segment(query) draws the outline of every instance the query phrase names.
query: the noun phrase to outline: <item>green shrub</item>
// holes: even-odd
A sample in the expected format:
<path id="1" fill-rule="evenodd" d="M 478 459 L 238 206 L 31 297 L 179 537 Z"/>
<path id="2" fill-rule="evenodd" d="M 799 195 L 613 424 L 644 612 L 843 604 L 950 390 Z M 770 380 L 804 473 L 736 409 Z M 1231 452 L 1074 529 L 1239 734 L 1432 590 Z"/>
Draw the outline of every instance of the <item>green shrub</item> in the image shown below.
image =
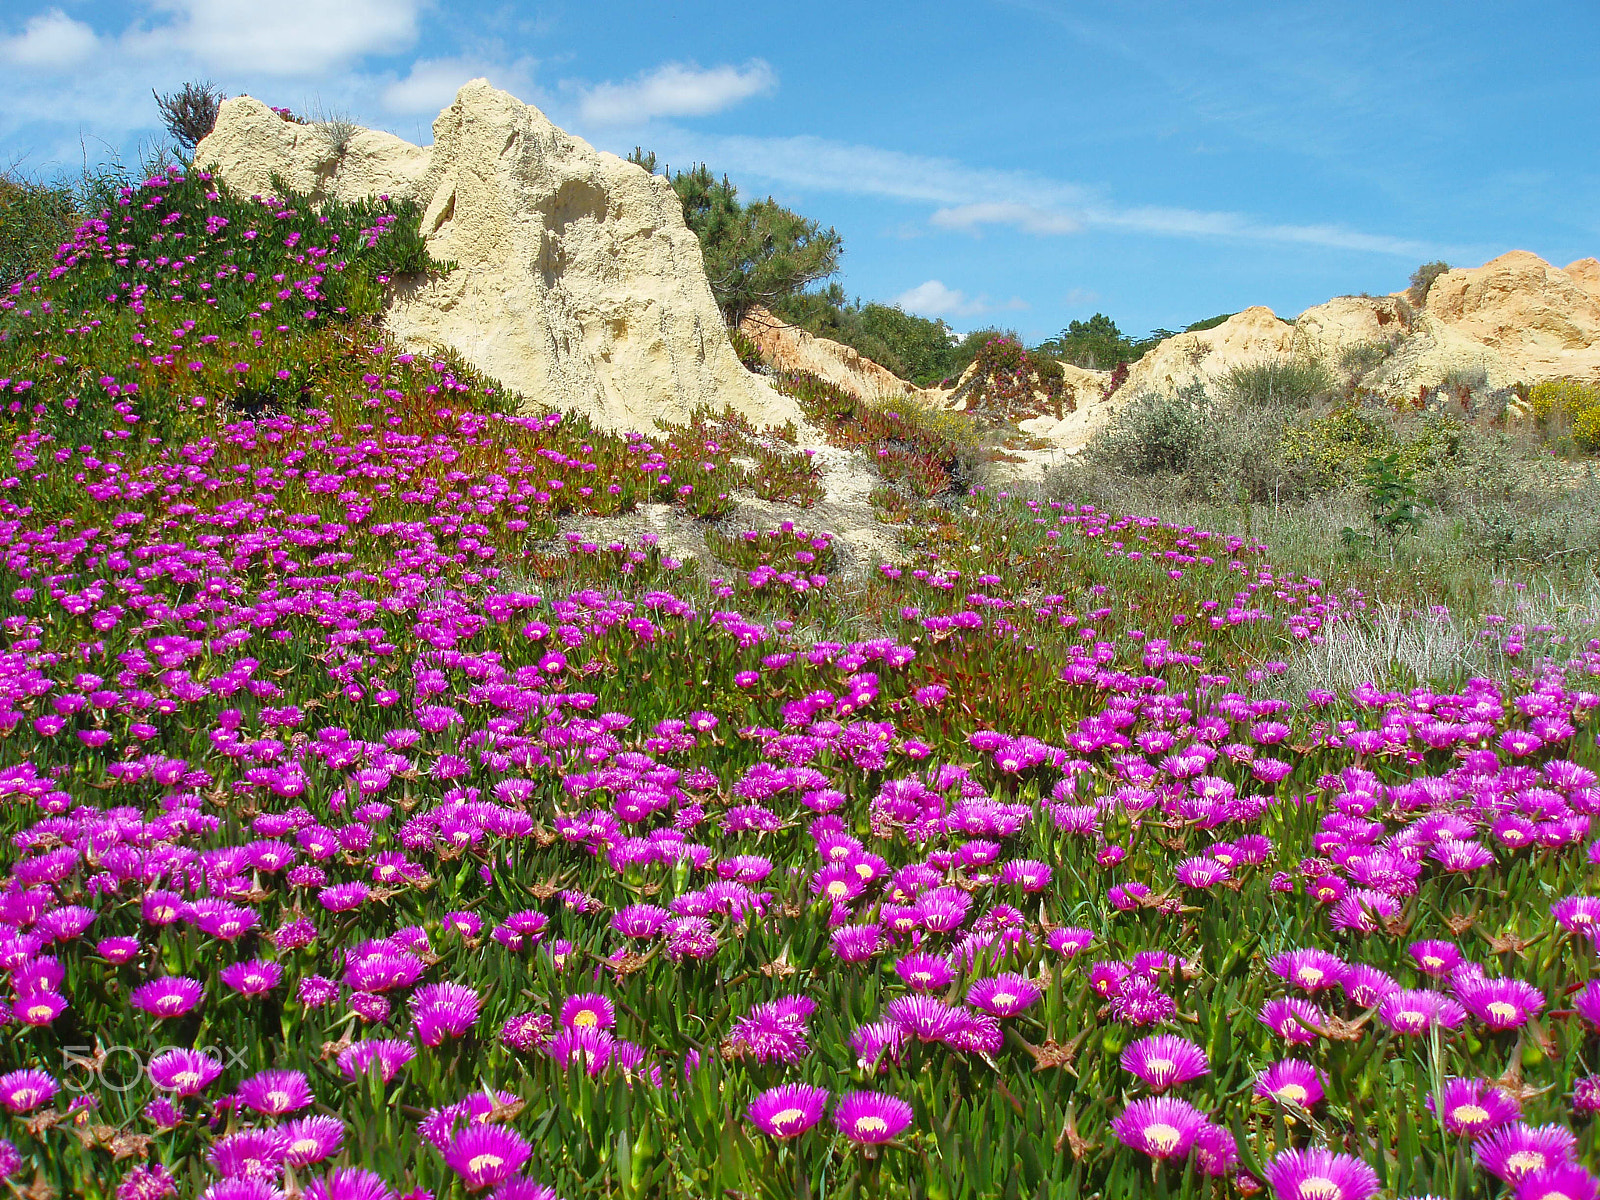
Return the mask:
<path id="1" fill-rule="evenodd" d="M 309 198 L 284 188 L 271 208 L 196 175 L 168 174 L 144 189 L 138 206 L 125 196 L 76 227 L 85 230 L 64 253 L 58 279 L 21 287 L 48 288 L 53 323 L 94 308 L 99 314 L 92 336 L 78 335 L 72 359 L 35 363 L 18 334 L 30 337 L 44 316 L 8 300 L 0 311 L 0 377 L 15 377 L 26 369 L 35 403 L 44 404 L 51 435 L 78 445 L 97 437 L 123 386 L 140 396 L 139 424 L 160 427 L 164 437 L 195 436 L 214 427 L 215 414 L 288 412 L 327 395 L 315 385 L 334 362 L 354 355 L 336 328 L 379 315 L 392 281 L 444 268 L 430 259 L 419 229 L 420 209 L 413 201 L 312 205 Z M 152 285 L 154 261 L 129 256 L 121 247 L 172 242 L 183 236 L 184 260 L 169 269 L 196 280 L 202 302 Z M 130 360 L 125 346 L 146 341 L 145 329 L 177 329 L 188 347 L 220 343 L 223 353 L 195 354 L 192 367 L 168 354 Z M 261 279 L 301 279 L 262 299 Z M 111 389 L 85 388 L 83 379 L 115 378 Z M 108 304 L 106 296 L 129 295 L 124 304 Z M 326 254 L 307 258 L 310 247 Z"/>
<path id="2" fill-rule="evenodd" d="M 743 365 L 750 370 L 755 370 L 765 364 L 757 343 L 739 327 L 731 327 L 728 332 L 733 349 Z"/>
<path id="3" fill-rule="evenodd" d="M 1158 328 L 1137 341 L 1122 332 L 1111 318 L 1098 312 L 1087 320 L 1072 320 L 1066 329 L 1037 347 L 1035 352 L 1087 369 L 1111 369 L 1137 361 L 1164 339 L 1174 335 L 1176 331 Z M 1212 320 L 1219 324 L 1228 317 L 1222 316 Z M 1211 324 L 1199 323 L 1208 329 Z"/>
<path id="4" fill-rule="evenodd" d="M 1189 388 L 1175 396 L 1146 392 L 1135 395 L 1115 417 L 1093 437 L 1084 454 L 1088 461 L 1126 475 L 1138 476 L 1187 471 L 1199 462 L 1207 440 L 1206 399 L 1202 388 Z"/>
<path id="5" fill-rule="evenodd" d="M 1394 446 L 1394 437 L 1383 417 L 1372 410 L 1360 408 L 1345 408 L 1285 430 L 1281 444 L 1286 460 L 1305 465 L 1322 487 L 1338 486 L 1353 478 L 1369 458 L 1386 453 Z"/>
<path id="6" fill-rule="evenodd" d="M 1447 370 L 1441 379 L 1437 389 L 1441 392 L 1465 398 L 1488 387 L 1488 372 L 1484 366 L 1478 364 L 1467 366 L 1455 366 Z"/>
<path id="7" fill-rule="evenodd" d="M 872 403 L 807 371 L 781 373 L 773 378 L 774 386 L 797 401 L 806 417 L 821 427 L 831 442 L 864 451 L 885 478 L 900 484 L 917 496 L 928 499 L 952 490 L 964 491 L 984 455 L 983 441 L 976 423 L 963 412 L 922 404 L 908 397 Z"/>
<path id="8" fill-rule="evenodd" d="M 163 124 L 174 139 L 186 150 L 191 151 L 213 128 L 225 95 L 218 86 L 208 80 L 186 82 L 179 91 L 163 95 L 152 92 Z"/>
<path id="9" fill-rule="evenodd" d="M 1020 420 L 1037 415 L 1041 406 L 1059 419 L 1075 407 L 1075 401 L 1066 391 L 1064 373 L 1060 363 L 1046 354 L 1028 351 L 1013 335 L 989 338 L 977 353 L 971 375 L 953 397 L 965 401 L 966 411 L 990 418 Z"/>
<path id="10" fill-rule="evenodd" d="M 1413 475 L 1397 450 L 1386 455 L 1374 455 L 1363 465 L 1360 481 L 1361 491 L 1367 503 L 1374 548 L 1378 549 L 1380 535 L 1389 538 L 1391 559 L 1399 537 L 1416 534 L 1425 518 L 1426 501 L 1420 500 Z M 1352 530 L 1347 527 L 1344 531 L 1347 541 Z"/>
<path id="11" fill-rule="evenodd" d="M 1285 457 L 1282 448 L 1284 421 L 1278 412 L 1210 402 L 1203 385 L 1195 384 L 1174 396 L 1146 393 L 1135 396 L 1091 442 L 1079 465 L 1068 469 L 1056 486 L 1068 489 L 1100 488 L 1109 477 L 1137 482 L 1166 498 L 1233 504 L 1244 502 L 1287 503 L 1305 499 L 1315 491 L 1313 473 L 1304 463 Z"/>
<path id="12" fill-rule="evenodd" d="M 1349 374 L 1358 377 L 1366 375 L 1379 366 L 1393 353 L 1393 344 L 1384 342 L 1362 342 L 1345 347 L 1339 354 L 1338 363 L 1339 368 Z"/>
<path id="13" fill-rule="evenodd" d="M 1224 397 L 1241 406 L 1256 408 L 1303 408 L 1331 394 L 1336 383 L 1322 359 L 1306 357 L 1295 357 L 1236 366 L 1221 381 Z"/>
<path id="14" fill-rule="evenodd" d="M 995 327 L 986 327 L 968 332 L 955 346 L 952 357 L 952 375 L 959 378 L 976 360 L 987 344 L 998 339 L 1007 339 L 1021 343 L 1020 334 L 1014 330 L 1008 330 Z"/>
<path id="15" fill-rule="evenodd" d="M 70 187 L 27 180 L 14 175 L 0 175 L 0 286 L 12 284 L 34 272 L 48 269 L 58 247 L 70 239 L 79 217 L 76 199 Z"/>

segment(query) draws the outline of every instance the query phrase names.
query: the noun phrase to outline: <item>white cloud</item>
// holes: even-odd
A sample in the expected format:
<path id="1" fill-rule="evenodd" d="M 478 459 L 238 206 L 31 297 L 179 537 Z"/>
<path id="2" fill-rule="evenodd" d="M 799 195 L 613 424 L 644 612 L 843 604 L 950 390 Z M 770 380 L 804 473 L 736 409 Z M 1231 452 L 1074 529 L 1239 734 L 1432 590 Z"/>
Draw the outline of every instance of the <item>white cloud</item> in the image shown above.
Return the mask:
<path id="1" fill-rule="evenodd" d="M 123 37 L 128 48 L 152 56 L 182 52 L 210 70 L 259 72 L 282 76 L 313 76 L 344 65 L 364 55 L 401 51 L 416 41 L 421 0 L 155 0 L 154 9 L 170 18 L 169 23 L 134 29 Z"/>
<path id="2" fill-rule="evenodd" d="M 96 51 L 97 36 L 90 26 L 71 18 L 59 9 L 52 9 L 28 19 L 21 34 L 0 40 L 0 60 L 19 68 L 46 71 L 55 71 L 74 66 L 89 58 Z"/>
<path id="3" fill-rule="evenodd" d="M 969 298 L 962 290 L 950 288 L 937 279 L 931 279 L 896 296 L 892 302 L 909 312 L 928 317 L 968 317 L 978 315 L 989 310 L 989 305 L 981 298 Z"/>
<path id="4" fill-rule="evenodd" d="M 1065 212 L 1039 208 L 1031 205 L 1011 202 L 988 201 L 938 209 L 930 218 L 930 223 L 939 228 L 977 233 L 984 225 L 1008 225 L 1029 233 L 1045 235 L 1061 235 L 1081 232 L 1084 226 L 1078 218 Z"/>
<path id="5" fill-rule="evenodd" d="M 461 85 L 475 78 L 487 78 L 496 86 L 511 92 L 527 102 L 535 102 L 534 71 L 536 60 L 524 59 L 505 65 L 467 58 L 443 58 L 439 59 L 420 59 L 413 63 L 407 76 L 392 83 L 382 92 L 381 103 L 387 111 L 404 114 L 435 114 L 450 104 Z"/>
<path id="6" fill-rule="evenodd" d="M 620 125 L 642 123 L 656 117 L 705 116 L 724 110 L 754 96 L 770 93 L 777 87 L 777 76 L 768 63 L 755 58 L 741 67 L 726 65 L 703 69 L 692 63 L 666 63 L 623 84 L 605 83 L 583 90 L 579 112 L 583 120 L 598 125 Z"/>
<path id="7" fill-rule="evenodd" d="M 53 8 L 34 15 L 17 34 L 0 26 L 0 143 L 20 137 L 31 144 L 30 156 L 75 164 L 83 153 L 75 126 L 88 130 L 90 155 L 102 141 L 122 152 L 132 151 L 126 140 L 136 132 L 160 129 L 151 89 L 170 90 L 186 79 L 213 77 L 230 93 L 246 92 L 305 111 L 325 101 L 357 115 L 382 111 L 382 93 L 396 82 L 395 73 L 360 69 L 366 57 L 400 52 L 417 40 L 421 13 L 434 0 L 143 0 L 116 8 L 125 14 L 121 28 L 94 30 Z M 73 87 L 59 87 L 58 74 L 70 72 Z"/>

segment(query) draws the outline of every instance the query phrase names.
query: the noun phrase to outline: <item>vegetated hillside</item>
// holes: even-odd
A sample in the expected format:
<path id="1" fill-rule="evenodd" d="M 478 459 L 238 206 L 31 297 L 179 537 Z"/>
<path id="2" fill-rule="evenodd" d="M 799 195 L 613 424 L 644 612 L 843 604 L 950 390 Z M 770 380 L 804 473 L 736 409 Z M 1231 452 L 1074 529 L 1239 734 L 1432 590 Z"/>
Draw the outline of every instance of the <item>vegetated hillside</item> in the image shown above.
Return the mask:
<path id="1" fill-rule="evenodd" d="M 1063 415 L 1049 400 L 1050 357 L 1059 357 L 1067 332 L 1031 353 L 1040 365 L 1029 373 L 1039 398 L 1023 416 L 1023 428 L 1060 448 L 1077 451 L 1137 396 L 1174 396 L 1195 384 L 1213 389 L 1238 369 L 1314 369 L 1340 381 L 1349 404 L 1423 410 L 1454 402 L 1486 420 L 1514 424 L 1528 415 L 1525 403 L 1531 386 L 1563 382 L 1600 387 L 1600 308 L 1586 259 L 1560 270 L 1525 252 L 1513 251 L 1473 269 L 1452 269 L 1441 263 L 1427 264 L 1404 296 L 1340 296 L 1305 311 L 1290 323 L 1260 305 L 1137 345 L 1109 342 L 1115 370 L 1101 373 L 1100 395 Z M 1093 347 L 1107 340 L 1081 328 L 1077 343 Z"/>
<path id="2" fill-rule="evenodd" d="M 172 174 L 128 190 L 0 301 L 0 373 L 10 470 L 0 481 L 1 965 L 6 976 L 1 1173 L 25 1196 L 363 1196 L 1156 1196 L 1268 1191 L 1281 1200 L 1366 1200 L 1378 1194 L 1587 1195 L 1596 1134 L 1593 847 L 1597 643 L 1582 613 L 1509 598 L 1501 610 L 1412 615 L 1330 571 L 1295 572 L 1258 540 L 1058 501 L 887 491 L 874 498 L 904 525 L 906 561 L 847 584 L 828 540 L 793 523 L 713 535 L 722 568 L 673 562 L 655 546 L 561 538 L 563 519 L 615 515 L 649 500 L 713 519 L 739 488 L 788 479 L 809 500 L 803 460 L 741 467 L 710 419 L 651 440 L 598 433 L 574 417 L 512 410 L 502 388 L 446 359 L 396 353 L 372 319 L 405 276 L 431 271 L 413 206 L 249 202 L 204 178 Z M 908 417 L 795 382 L 836 436 L 912 456 Z"/>

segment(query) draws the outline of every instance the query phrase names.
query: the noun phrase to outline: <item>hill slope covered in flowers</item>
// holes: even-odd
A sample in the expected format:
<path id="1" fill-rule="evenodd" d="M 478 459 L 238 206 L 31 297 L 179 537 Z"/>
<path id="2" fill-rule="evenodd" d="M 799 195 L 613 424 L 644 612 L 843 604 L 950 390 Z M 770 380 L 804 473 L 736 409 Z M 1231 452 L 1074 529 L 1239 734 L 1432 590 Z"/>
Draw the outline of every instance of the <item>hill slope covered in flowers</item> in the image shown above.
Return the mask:
<path id="1" fill-rule="evenodd" d="M 1593 1198 L 1595 1068 L 1594 725 L 1600 646 L 1560 646 L 1536 629 L 1493 623 L 1495 676 L 1295 693 L 1282 668 L 1296 648 L 1363 619 L 1364 597 L 1331 581 L 1276 573 L 1267 546 L 1131 516 L 981 494 L 921 513 L 903 564 L 845 581 L 828 538 L 797 527 L 712 531 L 721 566 L 674 562 L 655 547 L 561 538 L 563 518 L 616 515 L 652 499 L 712 521 L 739 487 L 812 496 L 799 455 L 742 470 L 703 422 L 654 444 L 519 410 L 458 364 L 388 349 L 372 320 L 395 278 L 431 269 L 411 210 L 383 203 L 314 212 L 296 197 L 247 201 L 174 173 L 133 190 L 0 303 L 0 393 L 9 460 L 0 479 L 0 976 L 1 1169 L 17 1195 L 279 1197 L 688 1195 L 991 1197 L 1271 1194 L 1285 1200 L 1417 1195 Z"/>

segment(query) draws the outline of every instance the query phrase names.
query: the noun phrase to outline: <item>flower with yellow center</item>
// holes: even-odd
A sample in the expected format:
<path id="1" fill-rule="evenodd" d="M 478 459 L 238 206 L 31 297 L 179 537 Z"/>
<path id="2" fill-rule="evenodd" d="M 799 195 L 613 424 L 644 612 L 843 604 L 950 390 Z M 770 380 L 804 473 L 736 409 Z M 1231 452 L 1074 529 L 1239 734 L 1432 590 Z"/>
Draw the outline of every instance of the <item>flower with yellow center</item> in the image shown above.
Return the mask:
<path id="1" fill-rule="evenodd" d="M 1166 1154 L 1175 1149 L 1182 1137 L 1180 1130 L 1169 1124 L 1158 1123 L 1145 1126 L 1143 1132 L 1145 1140 L 1160 1153 Z"/>
<path id="2" fill-rule="evenodd" d="M 1301 1181 L 1297 1190 L 1302 1200 L 1339 1200 L 1343 1192 L 1335 1181 L 1322 1176 L 1310 1176 Z"/>

